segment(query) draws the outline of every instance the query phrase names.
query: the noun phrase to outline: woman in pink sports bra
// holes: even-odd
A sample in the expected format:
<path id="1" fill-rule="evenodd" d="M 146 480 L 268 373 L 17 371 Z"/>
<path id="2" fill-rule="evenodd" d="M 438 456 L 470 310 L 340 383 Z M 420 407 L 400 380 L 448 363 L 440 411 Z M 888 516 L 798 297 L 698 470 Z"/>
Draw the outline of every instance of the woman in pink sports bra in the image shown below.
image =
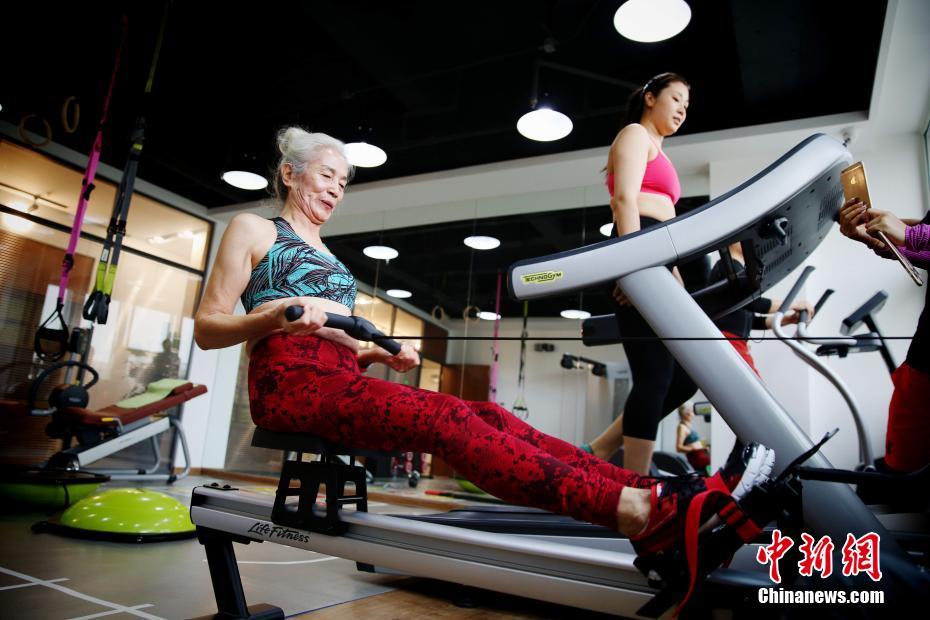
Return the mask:
<path id="1" fill-rule="evenodd" d="M 614 224 L 614 235 L 622 236 L 675 217 L 675 204 L 682 193 L 675 168 L 662 150 L 663 138 L 675 134 L 686 118 L 691 87 L 684 78 L 674 73 L 662 73 L 649 80 L 644 87 L 633 93 L 628 104 L 626 122 L 611 145 L 605 170 Z M 645 341 L 623 343 L 631 368 L 633 387 L 621 416 L 596 439 L 581 447 L 603 458 L 609 458 L 622 444 L 624 448 L 624 467 L 642 473 L 648 473 L 659 421 L 695 394 L 697 387 L 660 341 Z M 615 288 L 614 296 L 620 304 L 616 313 L 621 335 L 655 337 L 654 333 L 637 310 L 627 303 L 621 291 Z M 676 266 L 672 271 L 681 282 Z"/>

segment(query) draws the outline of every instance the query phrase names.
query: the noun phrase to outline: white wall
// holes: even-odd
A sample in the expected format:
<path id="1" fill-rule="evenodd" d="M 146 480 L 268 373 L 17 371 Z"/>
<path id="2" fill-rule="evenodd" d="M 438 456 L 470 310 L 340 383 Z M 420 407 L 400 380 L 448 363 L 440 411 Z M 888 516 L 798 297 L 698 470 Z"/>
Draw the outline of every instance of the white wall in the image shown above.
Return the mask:
<path id="1" fill-rule="evenodd" d="M 236 384 L 241 353 L 241 345 L 218 350 L 205 351 L 194 344 L 192 352 L 188 378 L 193 382 L 208 386 L 208 393 L 185 404 L 183 415 L 183 424 L 191 455 L 191 467 L 221 468 L 225 465 L 226 447 L 236 388 Z M 212 269 L 219 243 L 226 228 L 226 223 L 216 221 L 208 263 Z M 183 459 L 180 450 L 175 456 L 175 465 L 179 467 Z M 237 312 L 244 312 L 237 302 Z"/>
<path id="2" fill-rule="evenodd" d="M 612 421 L 611 396 L 607 379 L 593 376 L 590 371 L 562 369 L 559 363 L 564 353 L 583 356 L 601 362 L 627 363 L 620 345 L 586 347 L 579 341 L 546 340 L 546 338 L 580 338 L 580 322 L 561 318 L 551 319 L 529 318 L 528 335 L 535 340 L 527 341 L 525 383 L 525 401 L 529 410 L 528 422 L 541 431 L 577 444 L 594 438 L 590 434 L 592 428 L 603 429 Z M 517 389 L 520 353 L 520 340 L 501 340 L 499 352 L 498 402 L 507 409 L 511 409 L 519 393 Z M 449 341 L 447 364 L 477 364 L 490 365 L 492 360 L 492 341 Z M 518 338 L 522 330 L 522 318 L 501 320 L 500 333 L 501 338 Z M 468 336 L 491 337 L 493 333 L 493 322 L 468 323 Z M 464 321 L 458 320 L 445 323 L 452 336 L 465 336 Z M 547 341 L 555 346 L 555 352 L 536 352 L 533 345 Z"/>

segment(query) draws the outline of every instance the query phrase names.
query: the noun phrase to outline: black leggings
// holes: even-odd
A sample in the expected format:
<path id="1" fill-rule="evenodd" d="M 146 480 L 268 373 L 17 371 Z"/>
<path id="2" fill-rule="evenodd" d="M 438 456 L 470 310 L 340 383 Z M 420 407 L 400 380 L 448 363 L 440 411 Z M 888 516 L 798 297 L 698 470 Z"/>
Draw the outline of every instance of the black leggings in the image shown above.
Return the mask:
<path id="1" fill-rule="evenodd" d="M 697 386 L 660 340 L 646 340 L 622 343 L 630 365 L 633 385 L 624 408 L 623 432 L 625 436 L 655 441 L 659 422 L 669 413 L 693 396 L 697 390 Z M 656 337 L 655 333 L 640 314 L 633 307 L 621 307 L 616 314 L 621 337 Z"/>
<path id="2" fill-rule="evenodd" d="M 659 422 L 667 415 L 694 395 L 697 390 L 697 386 L 660 340 L 642 340 L 622 343 L 630 366 L 633 385 L 624 408 L 623 431 L 624 436 L 655 441 Z M 655 333 L 638 311 L 631 306 L 622 306 L 615 312 L 621 337 L 656 337 Z M 641 230 L 659 222 L 646 217 L 641 217 Z"/>

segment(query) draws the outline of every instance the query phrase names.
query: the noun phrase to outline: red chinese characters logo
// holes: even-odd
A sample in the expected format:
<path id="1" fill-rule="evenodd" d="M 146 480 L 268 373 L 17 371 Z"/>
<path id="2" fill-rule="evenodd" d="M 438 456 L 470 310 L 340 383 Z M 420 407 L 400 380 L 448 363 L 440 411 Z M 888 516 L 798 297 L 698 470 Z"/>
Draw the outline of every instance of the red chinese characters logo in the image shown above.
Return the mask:
<path id="1" fill-rule="evenodd" d="M 834 548 L 834 544 L 829 536 L 825 536 L 815 543 L 815 539 L 807 533 L 802 533 L 802 543 L 798 549 L 803 555 L 802 560 L 798 563 L 800 575 L 808 577 L 812 576 L 815 570 L 821 573 L 821 578 L 828 578 L 833 573 L 833 560 L 832 555 Z"/>
<path id="2" fill-rule="evenodd" d="M 775 529 L 773 533 L 771 545 L 762 546 L 758 549 L 756 558 L 759 563 L 764 565 L 770 563 L 769 573 L 771 581 L 775 583 L 781 583 L 781 577 L 779 569 L 779 560 L 794 546 L 794 541 L 789 537 L 783 537 L 779 529 Z"/>
<path id="3" fill-rule="evenodd" d="M 880 538 L 878 534 L 870 533 L 858 538 L 849 533 L 842 548 L 843 576 L 866 574 L 874 581 L 879 581 L 881 577 L 879 550 Z M 806 533 L 801 533 L 802 542 L 797 549 L 803 557 L 798 563 L 799 575 L 807 577 L 813 576 L 814 571 L 820 572 L 821 578 L 826 578 L 833 574 L 833 553 L 835 546 L 830 536 L 825 536 L 818 540 Z M 776 528 L 773 532 L 772 544 L 759 547 L 756 558 L 761 565 L 770 564 L 769 573 L 772 582 L 780 584 L 782 580 L 779 568 L 779 562 L 794 545 L 793 539 L 783 535 Z"/>
<path id="4" fill-rule="evenodd" d="M 877 533 L 869 533 L 857 539 L 853 534 L 847 534 L 847 539 L 842 549 L 843 561 L 843 568 L 842 572 L 845 577 L 865 573 L 874 581 L 880 581 L 881 575 L 879 551 L 880 537 Z"/>

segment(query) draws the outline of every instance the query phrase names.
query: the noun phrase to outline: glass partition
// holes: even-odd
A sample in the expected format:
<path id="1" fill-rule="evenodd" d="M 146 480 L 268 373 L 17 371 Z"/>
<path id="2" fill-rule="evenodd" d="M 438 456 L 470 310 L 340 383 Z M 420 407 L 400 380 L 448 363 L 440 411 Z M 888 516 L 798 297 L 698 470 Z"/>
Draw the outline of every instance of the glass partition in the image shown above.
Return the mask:
<path id="1" fill-rule="evenodd" d="M 62 313 L 67 327 L 92 330 L 88 363 L 100 374 L 100 381 L 89 390 L 90 409 L 100 409 L 143 391 L 148 384 L 163 377 L 186 378 L 193 339 L 193 316 L 203 283 L 202 269 L 211 232 L 210 223 L 144 197 L 135 197 L 128 221 L 129 234 L 121 254 L 106 325 L 92 325 L 81 318 L 81 310 L 94 285 L 95 270 L 103 244 L 92 235 L 104 235 L 114 190 L 111 184 L 98 181 L 82 236 L 77 246 Z M 33 338 L 39 326 L 52 315 L 57 303 L 62 257 L 67 246 L 82 173 L 46 156 L 0 140 L 0 356 L 0 399 L 25 400 L 33 379 L 50 363 L 40 360 L 33 351 Z M 11 463 L 36 464 L 60 448 L 60 441 L 45 436 L 47 418 L 7 415 L 0 420 L 1 460 Z M 145 231 L 162 234 L 182 225 L 193 234 L 174 237 L 177 243 L 151 244 L 146 240 Z M 52 386 L 65 380 L 64 371 L 46 381 L 38 396 L 44 400 Z"/>

